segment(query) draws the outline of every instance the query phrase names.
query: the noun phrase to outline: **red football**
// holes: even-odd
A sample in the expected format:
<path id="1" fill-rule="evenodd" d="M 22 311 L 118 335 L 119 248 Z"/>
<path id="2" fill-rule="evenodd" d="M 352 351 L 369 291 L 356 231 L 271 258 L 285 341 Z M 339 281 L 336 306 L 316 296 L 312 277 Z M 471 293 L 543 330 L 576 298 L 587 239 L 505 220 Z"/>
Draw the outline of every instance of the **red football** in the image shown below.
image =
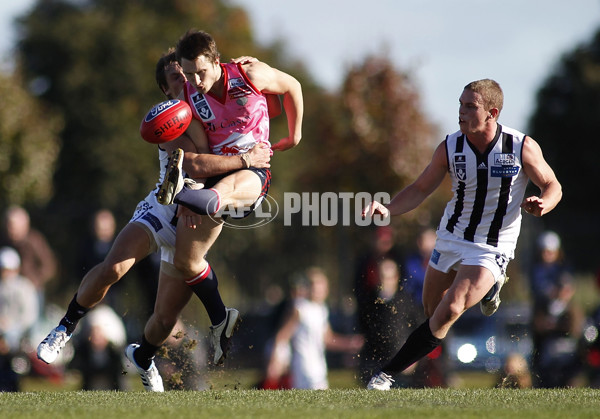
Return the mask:
<path id="1" fill-rule="evenodd" d="M 179 137 L 188 127 L 192 119 L 192 113 L 190 107 L 186 102 L 176 99 L 161 102 L 152 107 L 141 122 L 140 133 L 143 139 L 149 143 L 158 144 L 170 141 Z"/>

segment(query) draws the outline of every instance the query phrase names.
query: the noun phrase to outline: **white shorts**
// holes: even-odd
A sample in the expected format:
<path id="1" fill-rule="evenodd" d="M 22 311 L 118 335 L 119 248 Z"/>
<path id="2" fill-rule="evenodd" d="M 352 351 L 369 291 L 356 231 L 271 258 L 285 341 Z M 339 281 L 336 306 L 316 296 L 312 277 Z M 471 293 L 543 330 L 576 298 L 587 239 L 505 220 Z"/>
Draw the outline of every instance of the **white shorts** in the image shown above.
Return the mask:
<path id="1" fill-rule="evenodd" d="M 173 264 L 175 248 L 176 228 L 176 204 L 166 206 L 158 203 L 155 195 L 155 191 L 151 191 L 144 200 L 139 203 L 132 217 L 129 222 L 141 224 L 153 239 L 156 246 L 156 251 L 160 249 L 161 255 L 161 261 Z"/>
<path id="2" fill-rule="evenodd" d="M 514 259 L 514 246 L 509 247 L 506 245 L 499 244 L 497 248 L 484 243 L 474 243 L 463 239 L 456 236 L 444 229 L 438 229 L 436 243 L 429 262 L 429 266 L 447 274 L 451 270 L 458 270 L 460 265 L 469 265 L 485 267 L 491 272 L 496 280 L 502 275 L 505 275 L 507 266 L 510 260 Z"/>

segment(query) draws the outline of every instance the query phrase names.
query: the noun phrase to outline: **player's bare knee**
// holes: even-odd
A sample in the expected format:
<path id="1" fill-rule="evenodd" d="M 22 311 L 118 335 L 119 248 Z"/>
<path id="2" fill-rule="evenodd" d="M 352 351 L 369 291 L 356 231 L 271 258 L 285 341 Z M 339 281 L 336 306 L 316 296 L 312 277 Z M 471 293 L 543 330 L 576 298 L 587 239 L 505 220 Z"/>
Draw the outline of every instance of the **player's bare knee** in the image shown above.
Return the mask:
<path id="1" fill-rule="evenodd" d="M 184 278 L 188 278 L 194 275 L 195 272 L 194 267 L 195 263 L 192 262 L 194 261 L 183 259 L 178 259 L 176 256 L 173 261 L 173 264 L 178 271 L 182 274 Z"/>
<path id="2" fill-rule="evenodd" d="M 458 319 L 465 311 L 464 305 L 458 302 L 455 302 L 450 304 L 447 308 L 444 313 L 443 323 L 452 323 Z"/>
<path id="3" fill-rule="evenodd" d="M 111 285 L 117 282 L 124 276 L 127 271 L 122 268 L 119 264 L 112 264 L 107 262 L 103 262 L 95 268 L 99 270 L 98 272 L 101 279 L 102 277 L 102 282 L 108 285 Z"/>
<path id="4" fill-rule="evenodd" d="M 176 255 L 174 258 L 173 264 L 178 271 L 182 274 L 184 278 L 189 278 L 196 275 L 201 272 L 206 268 L 207 263 L 205 259 L 196 260 L 191 258 L 181 258 Z"/>

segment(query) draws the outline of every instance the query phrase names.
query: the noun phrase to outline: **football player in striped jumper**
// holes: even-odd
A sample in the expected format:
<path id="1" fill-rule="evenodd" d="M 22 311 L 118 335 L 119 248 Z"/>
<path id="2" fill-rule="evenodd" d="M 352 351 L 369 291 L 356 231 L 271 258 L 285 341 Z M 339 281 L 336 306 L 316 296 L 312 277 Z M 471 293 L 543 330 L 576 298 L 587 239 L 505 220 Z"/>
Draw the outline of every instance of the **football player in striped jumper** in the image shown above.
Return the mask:
<path id="1" fill-rule="evenodd" d="M 415 208 L 437 189 L 448 173 L 451 179 L 453 196 L 446 207 L 437 231 L 437 240 L 426 272 L 423 294 L 423 305 L 427 320 L 411 333 L 397 354 L 372 377 L 368 389 L 387 390 L 392 386 L 393 375 L 402 371 L 439 346 L 451 327 L 466 310 L 479 303 L 483 315 L 493 315 L 500 303 L 499 292 L 506 280 L 507 263 L 513 258 L 521 224 L 521 211 L 540 217 L 553 209 L 562 198 L 562 188 L 553 171 L 544 158 L 539 144 L 530 137 L 516 130 L 499 124 L 498 120 L 503 104 L 503 93 L 497 81 L 484 79 L 466 84 L 460 97 L 458 119 L 460 130 L 448 136 L 435 150 L 431 162 L 414 182 L 403 189 L 386 205 L 375 202 L 368 204 L 363 211 L 363 216 L 379 214 L 385 217 L 403 214 Z M 525 197 L 525 189 L 529 180 L 539 188 L 539 195 Z"/>

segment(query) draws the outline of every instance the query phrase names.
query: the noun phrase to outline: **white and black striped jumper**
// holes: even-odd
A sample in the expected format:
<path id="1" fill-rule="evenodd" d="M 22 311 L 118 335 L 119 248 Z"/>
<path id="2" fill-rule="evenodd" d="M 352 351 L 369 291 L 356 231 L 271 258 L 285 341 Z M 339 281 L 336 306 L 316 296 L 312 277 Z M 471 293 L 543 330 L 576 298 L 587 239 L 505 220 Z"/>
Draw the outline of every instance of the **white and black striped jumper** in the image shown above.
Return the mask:
<path id="1" fill-rule="evenodd" d="M 482 154 L 469 142 L 466 136 L 459 131 L 446 137 L 445 143 L 449 169 L 452 181 L 453 198 L 447 203 L 439 228 L 445 229 L 456 236 L 475 243 L 485 243 L 495 247 L 499 245 L 514 249 L 520 231 L 521 221 L 521 210 L 520 205 L 524 197 L 528 179 L 522 168 L 522 148 L 525 134 L 499 124 L 495 138 Z"/>

